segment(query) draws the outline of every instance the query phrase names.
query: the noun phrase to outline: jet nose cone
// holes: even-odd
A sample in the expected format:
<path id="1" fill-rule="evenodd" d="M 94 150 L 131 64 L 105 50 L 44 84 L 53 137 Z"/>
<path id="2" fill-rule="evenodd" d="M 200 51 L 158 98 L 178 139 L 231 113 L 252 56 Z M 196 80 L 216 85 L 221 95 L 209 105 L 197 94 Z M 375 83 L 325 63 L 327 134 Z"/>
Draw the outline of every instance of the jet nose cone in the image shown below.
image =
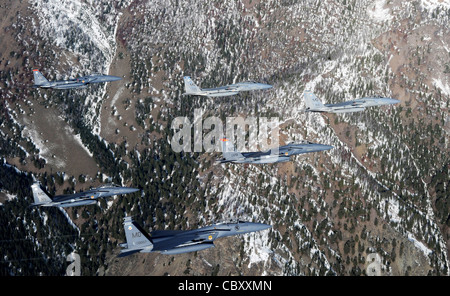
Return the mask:
<path id="1" fill-rule="evenodd" d="M 262 228 L 259 230 L 265 230 L 270 228 L 273 226 L 266 224 L 262 224 L 260 227 Z"/>
<path id="2" fill-rule="evenodd" d="M 325 145 L 321 144 L 318 146 L 318 150 L 323 151 L 329 150 L 333 148 L 334 148 L 334 147 L 330 145 Z"/>
<path id="3" fill-rule="evenodd" d="M 252 223 L 250 227 L 252 228 L 252 231 L 260 231 L 265 230 L 272 227 L 271 225 L 260 223 Z"/>
<path id="4" fill-rule="evenodd" d="M 122 193 L 120 194 L 127 194 L 135 192 L 140 190 L 141 189 L 133 188 L 122 188 L 121 191 Z"/>
<path id="5" fill-rule="evenodd" d="M 265 86 L 264 84 L 264 89 L 269 89 L 273 88 L 273 86 L 268 84 L 266 84 Z"/>
<path id="6" fill-rule="evenodd" d="M 118 76 L 114 76 L 110 75 L 107 77 L 112 81 L 117 81 L 122 79 L 122 78 Z"/>
<path id="7" fill-rule="evenodd" d="M 382 98 L 379 98 L 380 102 L 384 103 L 385 104 L 395 104 L 400 103 L 400 100 L 392 98 L 386 97 Z"/>

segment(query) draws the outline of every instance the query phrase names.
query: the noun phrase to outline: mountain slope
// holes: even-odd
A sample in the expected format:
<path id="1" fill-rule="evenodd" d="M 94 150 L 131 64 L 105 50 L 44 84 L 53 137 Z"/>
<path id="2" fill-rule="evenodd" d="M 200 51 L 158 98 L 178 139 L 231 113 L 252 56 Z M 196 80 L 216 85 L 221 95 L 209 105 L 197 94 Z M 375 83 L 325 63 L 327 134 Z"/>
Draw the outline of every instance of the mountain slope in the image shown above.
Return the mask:
<path id="1" fill-rule="evenodd" d="M 449 116 L 450 84 L 448 76 L 450 62 L 449 5 L 437 0 L 410 1 L 256 1 L 168 1 L 74 2 L 64 5 L 34 0 L 2 10 L 15 9 L 18 13 L 2 19 L 3 38 L 18 41 L 2 43 L 2 135 L 2 157 L 8 163 L 39 178 L 52 191 L 76 191 L 108 181 L 143 188 L 143 193 L 117 198 L 100 206 L 69 209 L 65 225 L 73 221 L 80 231 L 72 243 L 60 242 L 82 257 L 82 274 L 133 275 L 369 275 L 373 257 L 382 275 L 448 275 L 449 257 Z M 219 153 L 178 153 L 171 150 L 172 122 L 177 116 L 187 116 L 192 122 L 195 109 L 201 109 L 204 117 L 275 117 L 280 123 L 280 142 L 307 140 L 335 146 L 332 150 L 294 157 L 289 163 L 258 165 L 213 164 Z M 121 259 L 115 258 L 124 239 L 121 218 L 131 214 L 147 229 L 190 229 L 221 220 L 244 219 L 272 224 L 272 230 L 217 241 L 215 248 L 196 253 L 173 256 L 138 254 Z M 62 93 L 25 88 L 31 83 L 31 67 L 38 67 L 52 79 L 99 71 L 122 76 L 124 80 L 102 86 Z M 395 97 L 402 102 L 395 106 L 371 108 L 363 112 L 337 115 L 305 113 L 302 91 L 311 89 L 325 104 L 372 95 Z M 274 89 L 215 99 L 182 96 L 184 75 L 190 76 L 202 87 L 211 87 L 247 80 L 256 80 L 272 84 Z M 61 125 L 60 136 L 51 137 L 47 130 L 49 114 L 61 114 L 53 121 Z M 3 267 L 4 273 L 28 273 L 23 260 Z M 42 220 L 48 210 L 33 210 Z M 22 237 L 33 237 L 33 229 L 28 227 Z M 17 194 L 12 187 L 1 186 L 9 194 Z M 50 232 L 55 225 L 43 227 Z"/>

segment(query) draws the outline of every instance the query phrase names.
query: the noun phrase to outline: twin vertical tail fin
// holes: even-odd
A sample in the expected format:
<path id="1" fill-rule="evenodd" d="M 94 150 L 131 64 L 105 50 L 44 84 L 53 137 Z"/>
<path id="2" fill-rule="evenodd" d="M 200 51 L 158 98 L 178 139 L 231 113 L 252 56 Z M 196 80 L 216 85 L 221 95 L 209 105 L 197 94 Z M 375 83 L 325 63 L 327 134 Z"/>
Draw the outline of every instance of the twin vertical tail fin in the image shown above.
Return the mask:
<path id="1" fill-rule="evenodd" d="M 322 103 L 315 95 L 315 94 L 309 91 L 305 91 L 304 94 L 304 98 L 307 112 L 309 110 L 314 110 L 321 109 L 325 107 Z"/>
<path id="2" fill-rule="evenodd" d="M 122 257 L 130 255 L 141 251 L 145 248 L 150 250 L 153 248 L 153 244 L 152 239 L 148 233 L 138 224 L 132 220 L 132 217 L 125 217 L 123 222 L 125 232 L 126 240 L 126 244 L 121 244 L 121 246 L 125 248 L 119 253 L 118 257 Z"/>
<path id="3" fill-rule="evenodd" d="M 236 150 L 231 140 L 224 138 L 223 138 L 219 140 L 222 141 L 222 151 L 224 159 L 220 162 L 227 162 L 234 161 L 239 159 L 244 158 L 242 154 Z"/>
<path id="4" fill-rule="evenodd" d="M 53 202 L 52 201 L 52 200 L 42 189 L 39 183 L 37 182 L 31 186 L 34 200 L 34 204 L 32 205 L 41 205 L 45 204 Z"/>
<path id="5" fill-rule="evenodd" d="M 185 85 L 185 94 L 193 94 L 200 93 L 201 91 L 201 90 L 192 80 L 189 76 L 184 76 L 186 77 L 183 77 Z"/>
<path id="6" fill-rule="evenodd" d="M 49 82 L 44 76 L 38 69 L 34 69 L 33 71 L 34 79 L 34 85 L 37 86 L 45 85 L 49 83 Z"/>

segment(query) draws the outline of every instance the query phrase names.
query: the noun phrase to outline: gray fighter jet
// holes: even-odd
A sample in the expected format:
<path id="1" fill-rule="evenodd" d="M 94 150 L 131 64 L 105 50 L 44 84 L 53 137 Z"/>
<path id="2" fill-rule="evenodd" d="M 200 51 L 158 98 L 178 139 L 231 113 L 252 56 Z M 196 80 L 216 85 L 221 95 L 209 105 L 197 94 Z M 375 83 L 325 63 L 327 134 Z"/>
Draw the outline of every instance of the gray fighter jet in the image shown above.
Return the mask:
<path id="1" fill-rule="evenodd" d="M 188 75 L 184 77 L 185 89 L 185 93 L 182 95 L 196 95 L 212 97 L 230 96 L 235 95 L 242 91 L 260 90 L 272 88 L 272 85 L 262 83 L 258 83 L 253 81 L 243 82 L 238 83 L 219 87 L 215 88 L 202 89 L 197 86 Z"/>
<path id="2" fill-rule="evenodd" d="M 109 75 L 91 75 L 80 77 L 74 79 L 55 81 L 48 81 L 44 76 L 37 68 L 33 70 L 34 79 L 34 83 L 33 87 L 38 88 L 38 87 L 42 88 L 63 89 L 82 88 L 86 88 L 88 84 L 97 83 L 116 81 L 121 79 L 121 77 Z"/>
<path id="3" fill-rule="evenodd" d="M 306 107 L 305 112 L 317 112 L 340 113 L 344 113 L 353 112 L 364 111 L 366 107 L 385 105 L 391 104 L 395 104 L 400 102 L 399 100 L 391 98 L 379 97 L 366 97 L 350 101 L 343 102 L 335 104 L 323 104 L 313 93 L 309 91 L 305 91 L 304 94 L 305 103 Z"/>
<path id="4" fill-rule="evenodd" d="M 290 143 L 286 145 L 278 147 L 278 150 L 271 149 L 263 152 L 238 152 L 231 141 L 225 139 L 220 139 L 222 142 L 223 159 L 218 160 L 218 162 L 223 163 L 231 162 L 234 163 L 241 163 L 260 164 L 284 162 L 290 161 L 290 156 L 299 154 L 322 151 L 328 150 L 333 148 L 333 146 L 313 143 L 308 141 L 304 141 L 300 143 Z"/>
<path id="5" fill-rule="evenodd" d="M 111 186 L 103 186 L 96 188 L 91 189 L 86 191 L 73 194 L 65 195 L 60 195 L 51 197 L 43 191 L 41 187 L 39 182 L 35 182 L 31 187 L 33 192 L 34 202 L 31 206 L 59 207 L 65 207 L 82 206 L 97 203 L 98 198 L 102 198 L 109 197 L 115 195 L 127 194 L 138 191 L 140 189 L 125 187 L 121 187 L 113 185 Z"/>
<path id="6" fill-rule="evenodd" d="M 213 241 L 219 238 L 263 230 L 270 228 L 272 226 L 265 224 L 239 221 L 238 223 L 220 223 L 193 230 L 157 230 L 150 233 L 146 232 L 143 228 L 129 217 L 124 217 L 124 227 L 126 239 L 126 243 L 119 244 L 123 248 L 117 257 L 124 257 L 139 252 L 143 253 L 154 252 L 159 252 L 162 254 L 178 254 L 203 250 L 209 248 L 214 247 Z"/>

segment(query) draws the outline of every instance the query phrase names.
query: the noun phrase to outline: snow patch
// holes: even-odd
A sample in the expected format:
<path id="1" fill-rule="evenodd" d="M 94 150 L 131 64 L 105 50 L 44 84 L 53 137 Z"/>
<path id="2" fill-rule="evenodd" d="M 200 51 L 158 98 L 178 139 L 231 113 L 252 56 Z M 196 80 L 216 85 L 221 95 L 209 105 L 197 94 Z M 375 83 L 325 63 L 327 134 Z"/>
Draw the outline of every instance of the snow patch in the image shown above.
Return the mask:
<path id="1" fill-rule="evenodd" d="M 445 84 L 439 79 L 437 79 L 433 78 L 433 83 L 436 87 L 440 89 L 443 94 L 447 96 L 450 96 L 450 87 L 446 82 Z"/>
<path id="2" fill-rule="evenodd" d="M 426 9 L 431 11 L 436 9 L 437 7 L 446 9 L 450 8 L 450 2 L 447 0 L 421 0 L 421 5 Z"/>
<path id="3" fill-rule="evenodd" d="M 390 13 L 390 9 L 388 8 L 384 8 L 386 1 L 384 0 L 378 0 L 373 3 L 373 4 L 369 6 L 367 12 L 369 16 L 377 22 L 380 22 L 391 21 L 393 17 Z"/>

